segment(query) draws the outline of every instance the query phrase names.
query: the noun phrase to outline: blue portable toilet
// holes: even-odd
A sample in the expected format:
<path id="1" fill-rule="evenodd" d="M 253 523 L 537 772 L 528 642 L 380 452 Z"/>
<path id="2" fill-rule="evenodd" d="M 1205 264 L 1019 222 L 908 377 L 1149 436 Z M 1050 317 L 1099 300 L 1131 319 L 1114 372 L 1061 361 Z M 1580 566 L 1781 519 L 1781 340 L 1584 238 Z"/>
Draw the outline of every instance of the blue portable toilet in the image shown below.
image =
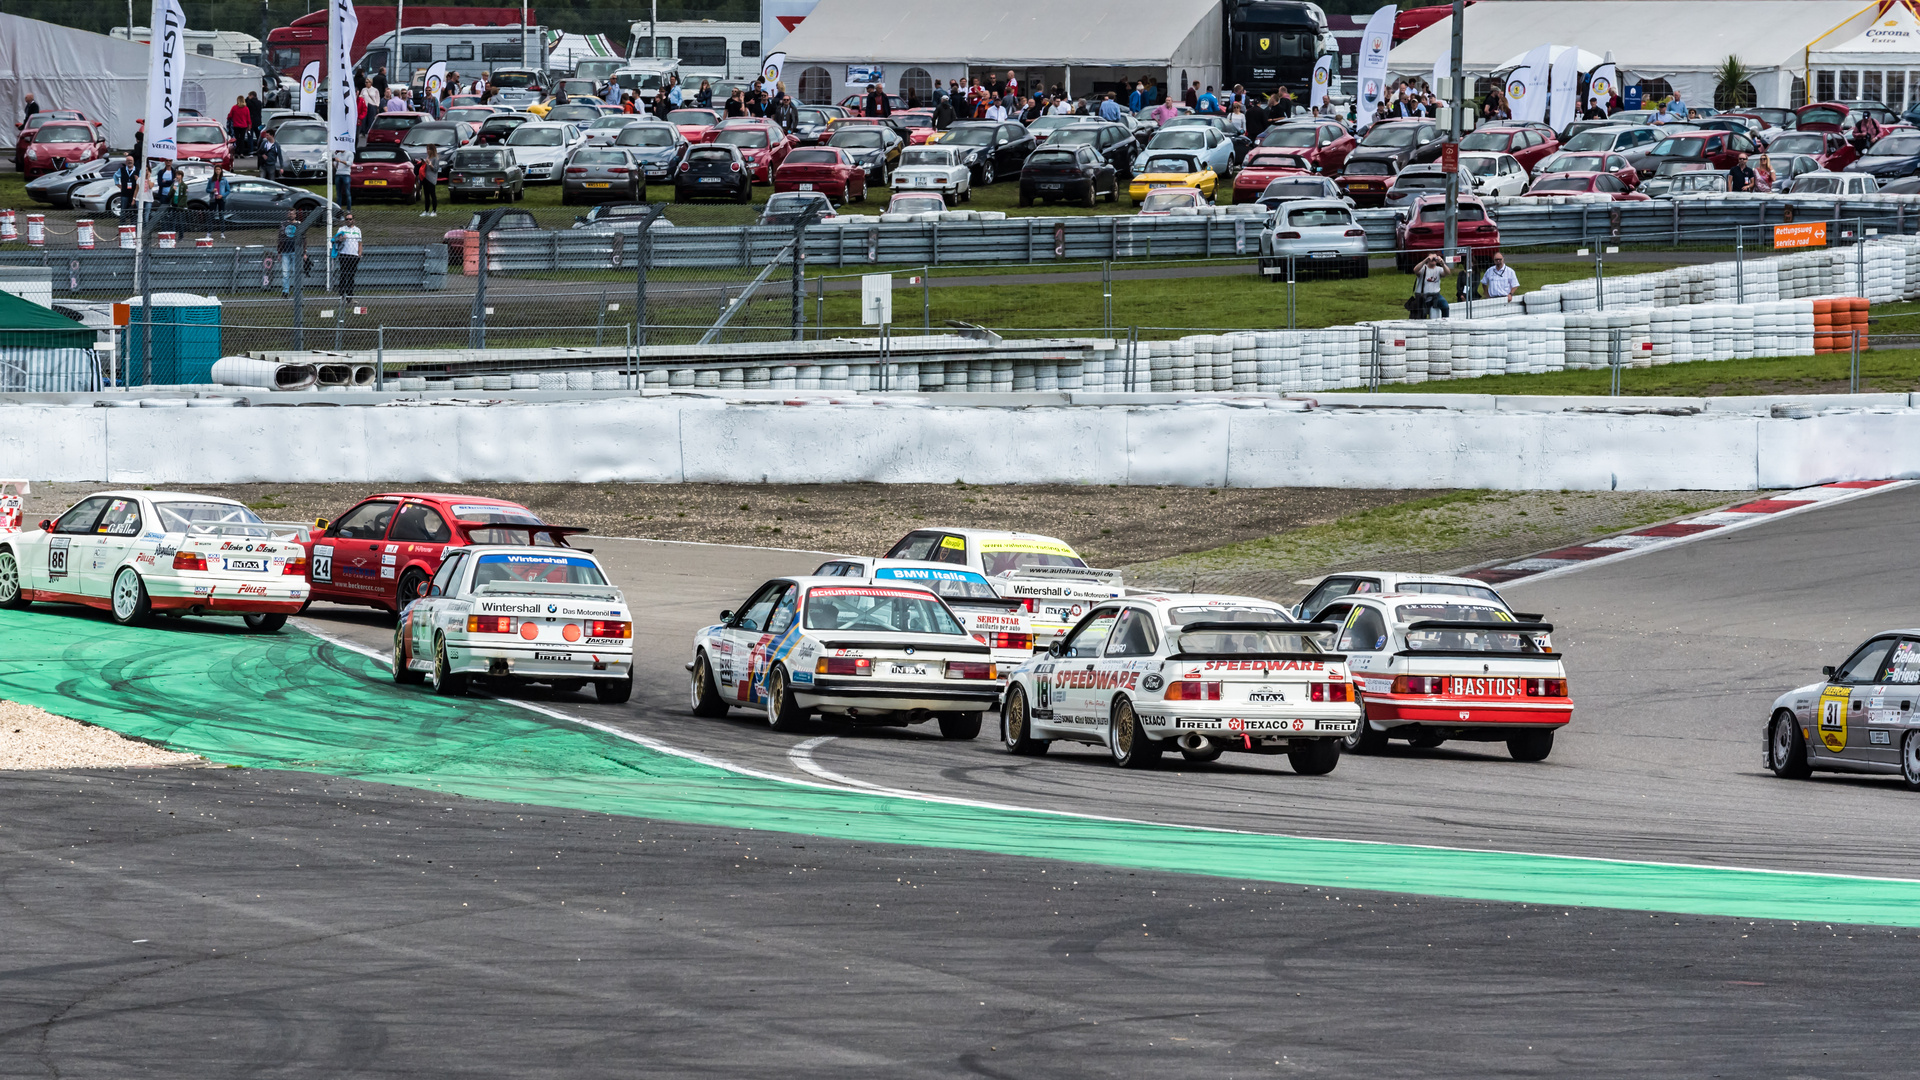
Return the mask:
<path id="1" fill-rule="evenodd" d="M 222 354 L 221 302 L 217 297 L 170 292 L 153 294 L 151 372 L 147 368 L 142 297 L 136 295 L 125 301 L 130 309 L 123 368 L 126 385 L 168 385 L 212 383 L 211 368 Z"/>

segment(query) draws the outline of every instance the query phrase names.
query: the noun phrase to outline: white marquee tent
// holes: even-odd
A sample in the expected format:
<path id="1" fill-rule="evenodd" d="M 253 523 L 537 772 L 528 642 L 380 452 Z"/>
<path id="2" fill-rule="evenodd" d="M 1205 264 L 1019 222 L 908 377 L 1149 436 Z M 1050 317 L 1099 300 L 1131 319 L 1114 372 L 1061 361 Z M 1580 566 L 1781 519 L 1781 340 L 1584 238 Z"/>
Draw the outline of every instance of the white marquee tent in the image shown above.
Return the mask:
<path id="1" fill-rule="evenodd" d="M 18 121 L 26 93 L 32 93 L 42 109 L 74 108 L 105 125 L 109 145 L 117 149 L 132 148 L 137 122 L 145 115 L 149 45 L 0 12 L 0 114 Z M 261 71 L 254 66 L 187 53 L 181 105 L 222 121 L 236 97 L 261 88 Z"/>
<path id="2" fill-rule="evenodd" d="M 1849 41 L 1866 31 L 1886 6 L 1857 0 L 1481 0 L 1467 8 L 1463 27 L 1465 69 L 1473 75 L 1487 75 L 1539 44 L 1569 45 L 1599 56 L 1611 51 L 1628 81 L 1664 78 L 1686 101 L 1711 103 L 1717 82 L 1713 73 L 1729 55 L 1738 56 L 1753 73 L 1750 79 L 1762 106 L 1787 107 L 1795 77 L 1806 78 L 1810 51 L 1818 41 Z M 1451 44 L 1451 17 L 1434 23 L 1391 51 L 1390 70 L 1407 74 L 1426 74 Z"/>

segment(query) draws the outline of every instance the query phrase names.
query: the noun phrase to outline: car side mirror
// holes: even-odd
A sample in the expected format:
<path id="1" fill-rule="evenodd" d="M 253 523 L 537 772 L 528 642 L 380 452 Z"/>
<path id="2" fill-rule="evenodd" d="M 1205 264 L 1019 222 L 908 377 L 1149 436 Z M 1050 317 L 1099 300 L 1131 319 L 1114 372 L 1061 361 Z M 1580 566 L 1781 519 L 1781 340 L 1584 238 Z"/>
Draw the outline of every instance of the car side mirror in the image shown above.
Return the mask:
<path id="1" fill-rule="evenodd" d="M 719 614 L 719 618 L 721 622 L 727 622 L 731 621 L 734 615 L 733 611 L 729 609 L 724 609 Z"/>
<path id="2" fill-rule="evenodd" d="M 1057 658 L 1063 655 L 1063 647 L 1061 641 L 1056 641 L 1049 643 L 1047 651 L 1049 656 Z"/>
<path id="3" fill-rule="evenodd" d="M 439 586 L 428 583 L 418 589 L 418 595 L 423 596 L 436 596 L 443 595 Z"/>
<path id="4" fill-rule="evenodd" d="M 1831 679 L 1835 673 L 1836 669 L 1833 665 L 1822 666 L 1822 673 L 1824 678 Z"/>
<path id="5" fill-rule="evenodd" d="M 330 526 L 330 520 L 323 517 L 317 517 L 314 521 L 313 529 L 325 532 Z"/>
<path id="6" fill-rule="evenodd" d="M 38 524 L 38 528 L 42 531 L 51 531 L 52 523 L 50 519 L 42 519 Z"/>

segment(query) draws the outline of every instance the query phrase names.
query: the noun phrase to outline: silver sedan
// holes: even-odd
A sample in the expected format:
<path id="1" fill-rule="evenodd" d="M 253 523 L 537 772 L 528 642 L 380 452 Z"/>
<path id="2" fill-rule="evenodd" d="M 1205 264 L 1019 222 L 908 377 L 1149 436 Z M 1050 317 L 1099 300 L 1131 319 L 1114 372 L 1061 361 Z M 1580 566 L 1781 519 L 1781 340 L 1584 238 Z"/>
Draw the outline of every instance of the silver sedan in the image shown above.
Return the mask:
<path id="1" fill-rule="evenodd" d="M 630 151 L 620 147 L 585 147 L 573 153 L 564 165 L 561 200 L 563 205 L 604 201 L 637 202 L 645 200 L 646 176 L 644 167 L 635 159 Z"/>
<path id="2" fill-rule="evenodd" d="M 1274 282 L 1286 281 L 1288 258 L 1294 261 L 1295 279 L 1316 275 L 1367 277 L 1368 269 L 1366 230 L 1355 222 L 1352 210 L 1343 201 L 1330 199 L 1307 199 L 1284 202 L 1272 212 L 1261 234 L 1261 269 Z"/>
<path id="3" fill-rule="evenodd" d="M 1920 629 L 1882 631 L 1855 649 L 1842 664 L 1823 668 L 1823 679 L 1781 694 L 1771 707 L 1765 735 L 1766 765 L 1781 778 L 1803 779 L 1816 770 L 1899 775 L 1909 790 L 1920 791 Z"/>

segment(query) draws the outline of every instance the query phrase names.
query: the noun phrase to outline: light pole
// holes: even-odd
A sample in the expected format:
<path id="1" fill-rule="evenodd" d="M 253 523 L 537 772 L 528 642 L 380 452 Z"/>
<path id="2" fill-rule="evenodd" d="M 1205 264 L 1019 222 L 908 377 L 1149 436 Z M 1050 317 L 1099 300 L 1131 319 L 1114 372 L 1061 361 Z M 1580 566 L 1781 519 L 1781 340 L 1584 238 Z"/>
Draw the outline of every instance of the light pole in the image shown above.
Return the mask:
<path id="1" fill-rule="evenodd" d="M 1449 143 L 1443 156 L 1443 167 L 1446 173 L 1446 204 L 1443 246 L 1446 257 L 1450 260 L 1456 252 L 1459 188 L 1458 171 L 1458 146 L 1461 140 L 1465 97 L 1463 91 L 1463 27 L 1465 0 L 1454 0 L 1451 33 L 1451 107 Z"/>

